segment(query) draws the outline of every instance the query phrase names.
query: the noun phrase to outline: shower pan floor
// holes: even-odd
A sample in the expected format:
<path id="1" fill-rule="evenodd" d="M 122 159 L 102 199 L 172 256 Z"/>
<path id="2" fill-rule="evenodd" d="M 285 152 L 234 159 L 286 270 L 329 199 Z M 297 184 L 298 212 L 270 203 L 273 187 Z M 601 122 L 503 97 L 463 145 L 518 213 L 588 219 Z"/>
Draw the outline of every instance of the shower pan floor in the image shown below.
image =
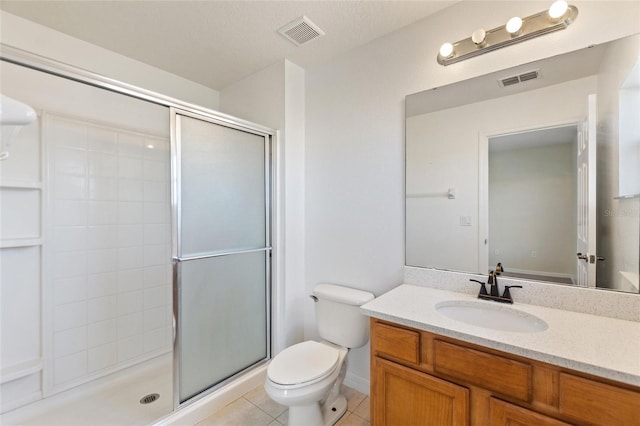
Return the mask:
<path id="1" fill-rule="evenodd" d="M 0 423 L 8 425 L 53 426 L 93 425 L 98 426 L 116 425 L 120 426 L 150 424 L 171 412 L 173 403 L 172 386 L 172 354 L 169 353 L 146 362 L 144 366 L 136 366 L 118 373 L 110 378 L 99 379 L 99 383 L 88 383 L 4 414 L 0 418 Z M 161 396 L 155 401 L 148 404 L 141 404 L 140 399 L 155 392 Z"/>

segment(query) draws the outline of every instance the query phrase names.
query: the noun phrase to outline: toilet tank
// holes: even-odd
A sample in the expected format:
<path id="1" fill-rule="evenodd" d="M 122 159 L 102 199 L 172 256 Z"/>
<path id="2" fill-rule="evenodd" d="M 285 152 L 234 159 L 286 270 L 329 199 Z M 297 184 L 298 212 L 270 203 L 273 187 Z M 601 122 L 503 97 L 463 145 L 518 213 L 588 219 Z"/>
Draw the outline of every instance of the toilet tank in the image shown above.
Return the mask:
<path id="1" fill-rule="evenodd" d="M 368 292 L 338 285 L 325 283 L 316 285 L 313 291 L 316 300 L 315 308 L 317 328 L 320 335 L 323 339 L 346 348 L 357 348 L 365 345 L 369 338 L 369 319 L 361 313 L 360 306 L 374 299 L 374 295 Z"/>

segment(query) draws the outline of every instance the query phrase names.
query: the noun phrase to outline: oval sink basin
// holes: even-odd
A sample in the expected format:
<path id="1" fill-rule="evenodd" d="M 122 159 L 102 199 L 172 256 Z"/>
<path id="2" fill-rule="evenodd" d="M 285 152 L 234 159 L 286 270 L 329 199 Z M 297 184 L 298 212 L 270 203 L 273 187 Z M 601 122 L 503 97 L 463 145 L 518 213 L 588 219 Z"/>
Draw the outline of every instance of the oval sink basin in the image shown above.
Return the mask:
<path id="1" fill-rule="evenodd" d="M 445 301 L 436 304 L 435 309 L 441 314 L 454 320 L 463 322 L 471 325 L 503 331 L 520 332 L 539 332 L 548 329 L 548 324 L 541 319 L 531 314 L 507 307 L 503 305 L 490 304 L 494 302 L 483 303 L 475 301 Z"/>

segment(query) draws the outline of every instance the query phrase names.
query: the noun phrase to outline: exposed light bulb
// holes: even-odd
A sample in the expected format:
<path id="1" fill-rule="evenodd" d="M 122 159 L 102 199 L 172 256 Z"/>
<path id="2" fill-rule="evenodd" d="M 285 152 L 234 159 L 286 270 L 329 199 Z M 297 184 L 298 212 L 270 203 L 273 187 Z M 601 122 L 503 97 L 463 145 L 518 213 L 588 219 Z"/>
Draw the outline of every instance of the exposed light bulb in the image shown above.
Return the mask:
<path id="1" fill-rule="evenodd" d="M 568 5 L 566 1 L 562 0 L 556 0 L 550 7 L 548 12 L 549 16 L 553 19 L 558 19 L 562 17 L 566 12 L 568 9 Z"/>
<path id="2" fill-rule="evenodd" d="M 477 45 L 478 45 L 482 44 L 485 40 L 486 36 L 486 32 L 484 29 L 480 28 L 473 32 L 472 37 L 471 37 L 473 42 Z"/>
<path id="3" fill-rule="evenodd" d="M 440 48 L 439 52 L 441 56 L 446 58 L 450 57 L 453 53 L 453 45 L 450 43 L 444 43 Z"/>
<path id="4" fill-rule="evenodd" d="M 513 17 L 507 22 L 506 27 L 506 29 L 510 34 L 515 35 L 521 30 L 523 22 L 521 18 L 519 17 Z"/>

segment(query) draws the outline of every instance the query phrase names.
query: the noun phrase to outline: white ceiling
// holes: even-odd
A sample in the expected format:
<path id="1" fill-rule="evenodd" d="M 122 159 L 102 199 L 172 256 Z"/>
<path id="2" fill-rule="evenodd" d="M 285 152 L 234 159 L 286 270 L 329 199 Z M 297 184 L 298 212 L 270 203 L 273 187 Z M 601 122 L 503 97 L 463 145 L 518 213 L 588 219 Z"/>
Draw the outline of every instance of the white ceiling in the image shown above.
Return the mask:
<path id="1" fill-rule="evenodd" d="M 421 19 L 455 3 L 455 1 L 382 1 L 378 0 L 350 1 L 216 1 L 212 0 L 144 1 L 25 1 L 1 0 L 0 7 L 5 11 L 218 90 L 285 58 L 305 68 L 312 67 Z M 304 14 L 327 34 L 298 48 L 278 33 L 277 29 Z"/>

